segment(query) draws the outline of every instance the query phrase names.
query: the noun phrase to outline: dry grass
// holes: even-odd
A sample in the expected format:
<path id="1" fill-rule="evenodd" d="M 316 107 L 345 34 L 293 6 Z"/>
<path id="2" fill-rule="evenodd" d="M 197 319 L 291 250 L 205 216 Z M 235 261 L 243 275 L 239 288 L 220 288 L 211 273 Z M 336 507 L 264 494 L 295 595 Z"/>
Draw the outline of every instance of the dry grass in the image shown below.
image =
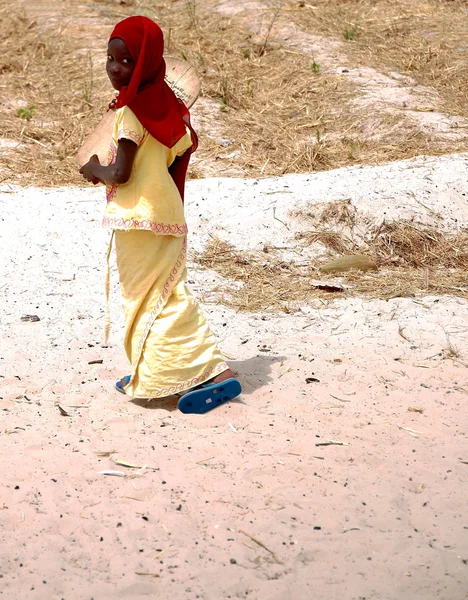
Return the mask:
<path id="1" fill-rule="evenodd" d="M 228 291 L 219 295 L 218 300 L 224 304 L 243 311 L 251 312 L 280 310 L 287 312 L 294 310 L 298 303 L 307 301 L 314 297 L 328 296 L 332 299 L 333 295 L 318 291 L 310 284 L 307 272 L 297 267 L 294 263 L 283 261 L 275 250 L 269 249 L 265 252 L 240 252 L 229 244 L 217 238 L 213 238 L 203 253 L 194 255 L 195 262 L 204 267 L 212 269 L 230 281 L 235 281 L 243 284 L 237 289 Z"/>
<path id="2" fill-rule="evenodd" d="M 302 221 L 305 230 L 296 236 L 302 245 L 309 246 L 318 242 L 335 254 L 367 254 L 378 266 L 403 266 L 415 268 L 438 267 L 468 270 L 468 230 L 463 229 L 455 234 L 444 233 L 434 228 L 417 226 L 408 221 L 384 222 L 378 226 L 359 221 L 356 209 L 348 199 L 314 205 L 313 211 L 294 211 L 291 215 Z M 355 231 L 360 232 L 356 237 Z"/>
<path id="3" fill-rule="evenodd" d="M 328 36 L 344 42 L 350 64 L 368 64 L 384 70 L 395 69 L 410 74 L 439 93 L 441 109 L 449 113 L 468 115 L 464 99 L 467 70 L 465 29 L 466 3 L 431 0 L 381 0 L 377 3 L 367 0 L 297 2 L 290 0 L 268 6 L 253 15 L 259 22 L 247 22 L 244 15 L 225 17 L 213 10 L 211 2 L 161 0 L 156 7 L 151 0 L 127 0 L 124 4 L 109 0 L 71 0 L 72 11 L 65 1 L 56 3 L 58 19 L 45 21 L 40 27 L 5 0 L 0 0 L 0 24 L 5 34 L 0 42 L 2 82 L 0 89 L 0 125 L 3 136 L 19 145 L 2 153 L 0 160 L 0 180 L 25 184 L 48 185 L 83 184 L 72 159 L 78 147 L 97 122 L 112 93 L 101 65 L 95 50 L 91 60 L 88 50 L 99 34 L 93 29 L 72 27 L 82 18 L 102 17 L 102 58 L 109 25 L 127 14 L 144 13 L 156 18 L 166 32 L 168 53 L 189 59 L 200 72 L 204 95 L 220 103 L 218 119 L 224 137 L 235 140 L 227 149 L 206 135 L 202 137 L 197 166 L 191 173 L 203 176 L 205 164 L 216 164 L 220 176 L 234 165 L 246 175 L 261 176 L 329 169 L 352 164 L 382 162 L 423 154 L 437 154 L 465 149 L 462 141 L 441 141 L 414 124 L 409 124 L 404 114 L 359 107 L 353 102 L 360 94 L 352 80 L 320 65 L 314 57 L 275 40 L 276 28 L 293 19 L 308 32 L 323 34 L 326 49 Z M 343 31 L 355 27 L 354 39 L 345 41 Z M 61 16 L 72 14 L 65 28 Z M 30 120 L 26 120 L 30 106 L 35 106 Z M 18 116 L 18 108 L 27 111 Z"/>
<path id="4" fill-rule="evenodd" d="M 274 5 L 253 15 L 259 23 L 246 22 L 244 15 L 227 18 L 215 13 L 208 2 L 197 6 L 199 17 L 197 27 L 193 27 L 181 16 L 173 26 L 173 48 L 197 66 L 203 77 L 203 94 L 221 102 L 221 115 L 225 136 L 235 140 L 228 153 L 238 152 L 244 173 L 253 176 L 324 170 L 358 163 L 373 164 L 424 154 L 438 154 L 465 149 L 463 144 L 454 140 L 441 142 L 432 134 L 409 122 L 404 113 L 383 111 L 376 107 L 361 108 L 353 102 L 359 95 L 357 85 L 334 69 L 321 69 L 312 56 L 275 41 L 275 28 L 294 16 L 299 9 L 289 10 L 288 3 L 283 3 L 280 11 Z M 321 13 L 332 13 L 341 3 L 322 2 L 311 12 L 319 18 Z M 212 141 L 211 157 L 227 155 Z M 317 33 L 315 22 L 306 31 Z M 324 36 L 323 46 L 328 43 Z"/>
<path id="5" fill-rule="evenodd" d="M 4 34 L 0 42 L 2 83 L 0 89 L 0 128 L 3 138 L 17 143 L 16 147 L 0 154 L 0 180 L 25 185 L 56 185 L 81 184 L 83 180 L 78 174 L 73 158 L 84 137 L 90 130 L 86 123 L 97 120 L 108 93 L 108 86 L 97 85 L 89 54 L 85 52 L 77 39 L 58 22 L 49 30 L 42 29 L 19 8 L 11 7 L 11 3 L 3 1 L 0 5 L 0 25 Z"/>
<path id="6" fill-rule="evenodd" d="M 354 254 L 363 253 L 372 258 L 380 267 L 378 271 L 363 273 L 355 269 L 342 275 L 339 280 L 345 286 L 347 296 L 360 296 L 385 299 L 408 296 L 450 294 L 468 298 L 468 230 L 455 235 L 444 235 L 433 230 L 418 230 L 408 223 L 395 222 L 380 228 L 367 243 L 359 246 L 341 238 L 341 234 L 334 232 L 316 232 L 302 236 L 302 243 L 306 245 L 319 242 L 336 253 Z M 227 279 L 243 284 L 237 289 L 230 291 L 218 299 L 224 303 L 237 309 L 251 312 L 283 310 L 289 313 L 314 298 L 332 299 L 337 295 L 319 288 L 312 283 L 318 278 L 322 281 L 337 282 L 337 278 L 320 272 L 319 267 L 325 260 L 306 266 L 283 261 L 279 253 L 272 249 L 265 248 L 264 252 L 241 252 L 225 242 L 214 238 L 203 253 L 195 256 L 196 262 L 204 267 L 213 269 Z"/>
<path id="7" fill-rule="evenodd" d="M 387 45 L 382 45 L 377 29 L 385 23 L 390 27 L 404 7 L 407 31 L 402 50 L 413 60 L 412 74 L 427 72 L 427 78 L 421 77 L 421 82 L 432 87 L 438 75 L 433 64 L 424 71 L 420 36 L 429 18 L 422 19 L 417 6 L 424 7 L 427 3 L 417 1 L 393 2 L 350 1 L 301 3 L 294 0 L 270 6 L 249 15 L 250 22 L 243 16 L 224 18 L 211 11 L 210 3 L 198 4 L 198 27 L 190 27 L 181 17 L 174 26 L 174 48 L 195 63 L 203 75 L 204 94 L 221 102 L 221 116 L 226 136 L 236 140 L 229 152 L 239 152 L 244 173 L 254 176 L 327 169 L 359 163 L 373 164 L 425 154 L 433 155 L 466 150 L 464 141 L 440 137 L 409 120 L 405 112 L 371 105 L 364 108 L 355 103 L 360 94 L 358 86 L 335 69 L 321 69 L 312 56 L 275 41 L 275 31 L 291 20 L 295 20 L 310 34 L 322 33 L 325 50 L 330 38 L 343 40 L 346 64 L 368 64 L 384 70 L 399 69 L 392 64 L 392 44 L 400 47 L 401 39 L 388 32 Z M 444 73 L 446 85 L 433 88 L 446 90 L 437 107 L 451 114 L 467 114 L 460 109 L 462 95 L 451 95 L 450 88 L 462 91 L 461 82 L 467 78 L 463 55 L 458 52 L 457 59 Z M 443 31 L 450 29 L 450 47 L 439 43 L 438 57 L 446 66 L 465 42 L 465 32 L 460 23 L 460 5 L 451 3 L 452 8 L 443 12 Z M 345 43 L 342 31 L 360 15 L 365 15 L 371 31 L 377 30 L 369 43 L 354 41 Z M 212 143 L 212 156 L 226 154 Z M 417 68 L 414 56 L 420 58 Z M 441 4 L 433 0 L 431 6 Z M 420 106 L 424 111 L 432 107 Z"/>
<path id="8" fill-rule="evenodd" d="M 204 95 L 214 99 L 220 104 L 219 119 L 222 123 L 225 137 L 233 139 L 234 143 L 225 152 L 215 141 L 211 142 L 211 158 L 239 152 L 239 161 L 244 173 L 252 176 L 271 175 L 328 169 L 348 162 L 349 144 L 347 139 L 338 139 L 332 146 L 324 138 L 332 132 L 339 133 L 332 123 L 339 122 L 351 126 L 351 121 L 343 114 L 341 108 L 353 95 L 354 87 L 334 74 L 314 74 L 310 56 L 285 48 L 266 35 L 254 37 L 241 17 L 228 18 L 213 12 L 207 4 L 199 9 L 198 27 L 191 27 L 181 14 L 174 24 L 172 37 L 173 43 L 172 51 L 185 57 L 196 66 L 202 77 Z M 278 12 L 273 9 L 265 15 L 273 19 Z"/>
<path id="9" fill-rule="evenodd" d="M 331 2 L 327 0 L 316 0 L 310 3 L 287 0 L 289 16 L 304 29 L 345 40 L 345 32 L 354 30 L 355 34 L 347 43 L 347 54 L 353 63 L 371 66 L 385 72 L 392 71 L 412 76 L 421 84 L 435 90 L 440 96 L 440 108 L 448 114 L 468 116 L 468 107 L 466 101 L 466 84 L 468 77 L 466 22 L 468 18 L 468 3 L 464 0 L 365 0 L 342 0 Z"/>
<path id="10" fill-rule="evenodd" d="M 397 264 L 414 268 L 427 267 L 443 267 L 447 269 L 453 269 L 468 270 L 468 231 L 452 235 L 444 234 L 433 229 L 419 229 L 408 223 L 391 223 L 383 226 L 376 237 L 372 239 L 368 246 L 371 253 L 381 264 Z"/>

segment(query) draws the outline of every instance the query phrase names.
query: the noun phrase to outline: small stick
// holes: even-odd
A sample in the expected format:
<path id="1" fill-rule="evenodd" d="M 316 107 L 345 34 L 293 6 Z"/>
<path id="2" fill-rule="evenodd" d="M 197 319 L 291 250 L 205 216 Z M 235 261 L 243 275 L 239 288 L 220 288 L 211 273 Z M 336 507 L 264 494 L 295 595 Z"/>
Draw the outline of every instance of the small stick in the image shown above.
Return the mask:
<path id="1" fill-rule="evenodd" d="M 335 441 L 331 440 L 324 442 L 316 443 L 315 446 L 323 446 L 336 445 L 340 445 L 344 446 L 345 445 L 349 445 L 349 443 L 342 442 L 340 441 Z"/>
<path id="2" fill-rule="evenodd" d="M 273 207 L 273 218 L 281 223 L 289 230 L 289 229 L 288 225 L 281 220 L 282 219 L 277 218 L 275 212 L 276 214 L 276 209 L 277 208 Z"/>
<path id="3" fill-rule="evenodd" d="M 281 564 L 281 563 L 277 557 L 277 555 L 264 544 L 259 540 L 244 530 L 240 529 L 239 532 L 251 539 L 251 540 L 271 554 L 275 561 L 279 564 Z"/>
<path id="4" fill-rule="evenodd" d="M 403 430 L 409 432 L 411 435 L 415 436 L 416 434 L 421 435 L 423 435 L 423 432 L 418 431 L 408 427 L 400 426 L 396 426 L 401 430 Z"/>
<path id="5" fill-rule="evenodd" d="M 241 543 L 247 547 L 251 549 L 255 550 L 255 547 L 254 546 L 247 543 L 243 541 Z"/>
<path id="6" fill-rule="evenodd" d="M 405 328 L 405 326 L 398 325 L 398 334 L 405 340 L 409 342 L 411 342 L 411 340 L 403 333 Z"/>
<path id="7" fill-rule="evenodd" d="M 211 457 L 206 458 L 197 462 L 196 464 L 202 464 L 211 460 L 215 458 L 215 456 L 211 456 Z"/>
<path id="8" fill-rule="evenodd" d="M 350 400 L 342 399 L 333 395 L 334 394 L 330 394 L 331 397 L 341 402 L 348 403 L 346 402 L 351 402 Z"/>

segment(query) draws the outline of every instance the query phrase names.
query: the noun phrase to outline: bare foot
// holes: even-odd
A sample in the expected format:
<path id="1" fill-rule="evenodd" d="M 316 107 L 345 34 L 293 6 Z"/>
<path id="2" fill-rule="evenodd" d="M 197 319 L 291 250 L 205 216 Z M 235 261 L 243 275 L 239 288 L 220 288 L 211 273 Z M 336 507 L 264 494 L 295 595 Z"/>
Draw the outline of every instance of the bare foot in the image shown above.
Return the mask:
<path id="1" fill-rule="evenodd" d="M 230 378 L 235 378 L 235 375 L 231 369 L 227 369 L 221 373 L 211 380 L 211 381 L 215 383 L 219 383 L 226 380 Z"/>

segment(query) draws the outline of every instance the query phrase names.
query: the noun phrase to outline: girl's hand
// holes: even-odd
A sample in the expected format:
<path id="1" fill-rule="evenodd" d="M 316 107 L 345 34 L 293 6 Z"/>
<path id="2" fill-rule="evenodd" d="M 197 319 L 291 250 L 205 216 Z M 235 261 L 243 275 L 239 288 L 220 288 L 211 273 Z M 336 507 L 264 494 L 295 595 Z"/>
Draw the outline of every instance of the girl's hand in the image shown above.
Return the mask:
<path id="1" fill-rule="evenodd" d="M 80 172 L 86 180 L 94 184 L 95 185 L 101 182 L 96 176 L 95 173 L 95 167 L 100 166 L 100 162 L 98 157 L 95 153 L 86 164 L 81 167 Z"/>
<path id="2" fill-rule="evenodd" d="M 111 110 L 115 110 L 115 109 L 118 99 L 116 96 L 109 104 L 107 110 L 107 111 Z"/>

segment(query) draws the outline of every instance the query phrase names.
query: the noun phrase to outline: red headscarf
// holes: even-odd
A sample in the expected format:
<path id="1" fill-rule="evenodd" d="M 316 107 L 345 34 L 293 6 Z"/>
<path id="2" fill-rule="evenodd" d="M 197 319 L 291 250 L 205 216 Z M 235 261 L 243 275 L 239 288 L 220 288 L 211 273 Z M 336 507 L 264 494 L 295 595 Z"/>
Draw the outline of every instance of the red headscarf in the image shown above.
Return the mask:
<path id="1" fill-rule="evenodd" d="M 122 39 L 135 62 L 135 66 L 130 83 L 121 89 L 117 98 L 116 109 L 128 105 L 145 129 L 156 139 L 167 147 L 172 148 L 186 133 L 185 124 L 189 127 L 192 133 L 193 148 L 171 166 L 170 171 L 183 200 L 185 177 L 191 152 L 196 150 L 198 143 L 197 137 L 190 124 L 189 110 L 175 95 L 165 81 L 166 66 L 163 56 L 164 44 L 163 33 L 159 26 L 149 18 L 142 16 L 134 16 L 125 19 L 116 25 L 109 39 L 118 38 Z"/>
<path id="2" fill-rule="evenodd" d="M 164 41 L 162 32 L 159 26 L 150 19 L 142 16 L 136 16 L 125 19 L 116 25 L 109 39 L 118 38 L 122 39 L 135 62 L 135 66 L 130 83 L 121 89 L 116 104 L 117 109 L 128 104 L 143 126 L 150 134 L 164 145 L 171 148 L 185 135 L 185 128 L 182 118 L 188 112 L 185 106 L 176 97 L 165 81 L 166 66 L 163 57 Z"/>

